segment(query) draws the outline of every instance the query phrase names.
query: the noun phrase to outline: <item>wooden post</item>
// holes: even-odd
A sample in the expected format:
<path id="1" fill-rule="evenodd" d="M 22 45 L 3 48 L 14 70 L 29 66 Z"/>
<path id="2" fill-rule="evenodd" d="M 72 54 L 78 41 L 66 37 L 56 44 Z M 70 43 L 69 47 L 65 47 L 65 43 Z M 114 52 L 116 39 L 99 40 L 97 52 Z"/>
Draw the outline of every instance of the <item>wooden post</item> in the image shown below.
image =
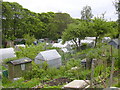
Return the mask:
<path id="1" fill-rule="evenodd" d="M 90 87 L 93 88 L 93 84 L 94 74 L 94 69 L 95 59 L 92 60 L 91 69 L 91 76 Z"/>
<path id="2" fill-rule="evenodd" d="M 113 79 L 114 66 L 114 58 L 112 56 L 112 44 L 111 46 L 111 58 L 112 62 L 111 69 L 110 78 L 109 87 L 111 87 Z"/>
<path id="3" fill-rule="evenodd" d="M 111 87 L 112 86 L 113 78 L 114 66 L 114 58 L 112 58 L 112 64 L 110 76 L 110 83 L 109 87 Z"/>
<path id="4" fill-rule="evenodd" d="M 118 34 L 119 32 L 118 37 L 118 69 L 120 69 L 120 54 L 119 56 L 120 52 L 120 0 L 118 0 L 118 9 L 117 7 L 118 13 Z M 119 78 L 118 79 L 118 83 L 120 80 Z M 120 75 L 118 76 L 120 78 Z"/>

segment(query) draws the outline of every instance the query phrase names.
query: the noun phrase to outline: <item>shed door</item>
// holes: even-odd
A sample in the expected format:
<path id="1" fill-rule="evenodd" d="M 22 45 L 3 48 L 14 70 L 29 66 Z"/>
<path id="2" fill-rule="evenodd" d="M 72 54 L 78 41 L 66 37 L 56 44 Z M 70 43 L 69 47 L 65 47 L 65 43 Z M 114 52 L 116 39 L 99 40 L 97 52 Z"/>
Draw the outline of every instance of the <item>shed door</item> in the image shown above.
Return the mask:
<path id="1" fill-rule="evenodd" d="M 25 70 L 25 64 L 21 64 L 21 70 Z"/>

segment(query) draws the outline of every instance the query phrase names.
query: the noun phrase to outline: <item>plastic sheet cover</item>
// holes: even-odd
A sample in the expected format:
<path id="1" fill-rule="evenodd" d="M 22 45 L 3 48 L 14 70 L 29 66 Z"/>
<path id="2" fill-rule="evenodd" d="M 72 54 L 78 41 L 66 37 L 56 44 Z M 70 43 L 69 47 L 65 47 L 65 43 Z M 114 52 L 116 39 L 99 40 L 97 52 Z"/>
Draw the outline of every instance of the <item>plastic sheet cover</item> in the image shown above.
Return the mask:
<path id="1" fill-rule="evenodd" d="M 15 52 L 13 48 L 4 48 L 0 49 L 0 60 L 2 60 L 10 58 L 16 57 Z"/>

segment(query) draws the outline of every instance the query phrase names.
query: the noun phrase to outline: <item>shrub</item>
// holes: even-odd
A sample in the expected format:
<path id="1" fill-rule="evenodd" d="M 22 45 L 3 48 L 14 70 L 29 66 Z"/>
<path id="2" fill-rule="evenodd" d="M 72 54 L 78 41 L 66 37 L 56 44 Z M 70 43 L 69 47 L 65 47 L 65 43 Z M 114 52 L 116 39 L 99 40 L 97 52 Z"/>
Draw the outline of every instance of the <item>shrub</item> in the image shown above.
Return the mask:
<path id="1" fill-rule="evenodd" d="M 41 64 L 35 64 L 33 61 L 32 63 L 32 70 L 27 72 L 23 74 L 23 77 L 28 80 L 34 78 L 41 78 L 42 76 L 45 72 L 45 66 L 46 67 L 44 63 L 44 65 L 41 65 L 42 66 L 41 68 L 40 65 Z M 42 68 L 43 66 L 44 66 L 44 68 Z"/>
<path id="2" fill-rule="evenodd" d="M 82 43 L 81 49 L 83 50 L 86 49 L 88 44 L 86 43 Z"/>
<path id="3" fill-rule="evenodd" d="M 80 66 L 80 60 L 70 59 L 71 60 L 67 61 L 66 66 L 67 69 L 71 69 L 71 68 L 76 66 Z"/>
<path id="4" fill-rule="evenodd" d="M 9 88 L 7 87 L 11 88 L 9 87 L 14 88 L 31 88 L 39 84 L 40 84 L 40 82 L 39 78 L 34 78 L 28 81 L 25 81 L 24 78 L 22 78 L 16 81 L 12 82 L 11 81 L 8 85 L 8 81 L 7 84 L 3 85 L 5 88 Z"/>
<path id="5" fill-rule="evenodd" d="M 60 75 L 59 74 L 59 70 L 57 68 L 53 67 L 52 68 L 48 68 L 46 72 L 47 75 L 52 79 L 56 76 Z"/>
<path id="6" fill-rule="evenodd" d="M 26 38 L 26 44 L 30 45 L 36 40 L 34 36 L 30 36 L 29 34 L 25 34 L 24 37 L 25 40 Z"/>
<path id="7" fill-rule="evenodd" d="M 43 46 L 46 44 L 42 43 L 40 44 L 36 46 L 37 45 L 26 46 L 26 48 L 21 48 L 21 51 L 16 51 L 17 58 L 18 57 L 27 57 L 33 59 L 35 58 L 37 54 L 41 51 L 44 51 Z"/>

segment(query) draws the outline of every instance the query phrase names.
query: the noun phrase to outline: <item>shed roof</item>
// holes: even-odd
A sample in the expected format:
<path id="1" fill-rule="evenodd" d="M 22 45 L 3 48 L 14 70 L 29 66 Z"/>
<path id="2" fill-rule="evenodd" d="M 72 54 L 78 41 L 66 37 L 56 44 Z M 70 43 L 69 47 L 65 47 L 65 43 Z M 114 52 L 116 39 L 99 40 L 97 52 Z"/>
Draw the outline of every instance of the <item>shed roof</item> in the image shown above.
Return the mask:
<path id="1" fill-rule="evenodd" d="M 82 61 L 81 59 L 81 63 L 86 63 L 86 59 L 85 57 Z"/>
<path id="2" fill-rule="evenodd" d="M 118 40 L 118 39 L 114 39 L 109 42 L 108 43 L 109 45 L 113 45 L 114 47 L 118 48 L 119 43 Z"/>
<path id="3" fill-rule="evenodd" d="M 117 46 L 118 44 L 118 39 L 114 39 L 110 41 L 109 44 L 113 44 L 110 42 L 114 42 Z"/>
<path id="4" fill-rule="evenodd" d="M 36 57 L 36 59 L 41 59 L 46 61 L 55 59 L 60 58 L 61 58 L 60 54 L 54 49 L 53 50 L 49 50 L 40 52 Z M 41 56 L 42 56 L 42 57 L 41 58 Z"/>
<path id="5" fill-rule="evenodd" d="M 23 59 L 14 60 L 7 63 L 12 63 L 14 65 L 22 64 L 32 62 L 32 60 L 31 59 L 26 57 L 27 58 L 21 58 Z"/>
<path id="6" fill-rule="evenodd" d="M 4 59 L 16 57 L 15 52 L 13 48 L 4 48 L 0 49 L 0 60 L 3 60 Z"/>

